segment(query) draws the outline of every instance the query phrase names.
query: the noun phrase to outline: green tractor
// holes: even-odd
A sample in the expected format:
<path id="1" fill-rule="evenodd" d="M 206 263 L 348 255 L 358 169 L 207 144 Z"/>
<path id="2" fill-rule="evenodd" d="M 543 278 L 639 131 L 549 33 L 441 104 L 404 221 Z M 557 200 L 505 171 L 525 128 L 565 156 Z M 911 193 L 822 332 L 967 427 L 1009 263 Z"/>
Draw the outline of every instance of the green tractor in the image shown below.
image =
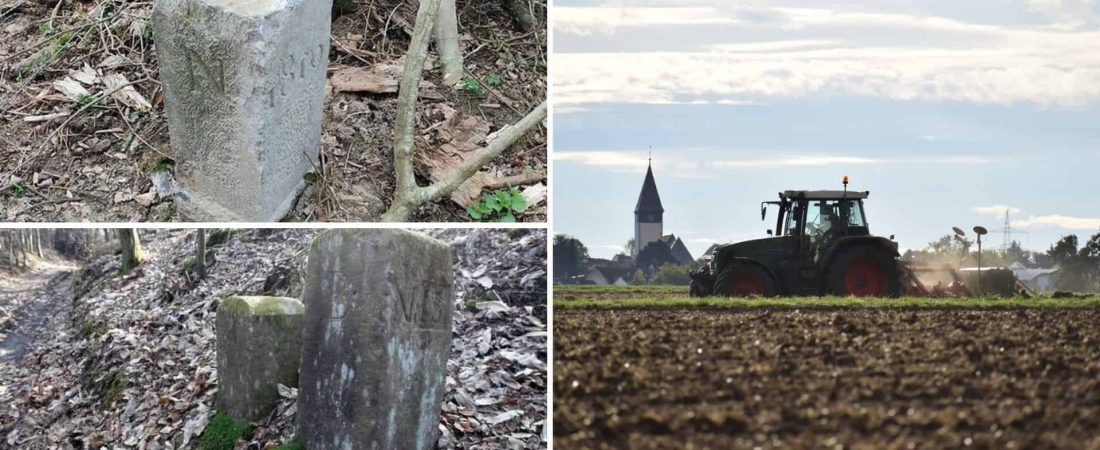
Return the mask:
<path id="1" fill-rule="evenodd" d="M 779 206 L 775 232 L 767 230 L 770 237 L 718 246 L 713 252 L 704 258 L 704 264 L 691 272 L 692 280 L 690 294 L 695 297 L 716 296 L 816 296 L 825 295 L 897 297 L 902 289 L 897 243 L 891 238 L 871 236 L 862 204 L 870 192 L 847 192 L 848 180 L 844 177 L 844 191 L 830 190 L 820 191 L 790 190 L 779 193 L 779 201 L 761 203 L 761 220 L 765 219 L 768 206 Z"/>

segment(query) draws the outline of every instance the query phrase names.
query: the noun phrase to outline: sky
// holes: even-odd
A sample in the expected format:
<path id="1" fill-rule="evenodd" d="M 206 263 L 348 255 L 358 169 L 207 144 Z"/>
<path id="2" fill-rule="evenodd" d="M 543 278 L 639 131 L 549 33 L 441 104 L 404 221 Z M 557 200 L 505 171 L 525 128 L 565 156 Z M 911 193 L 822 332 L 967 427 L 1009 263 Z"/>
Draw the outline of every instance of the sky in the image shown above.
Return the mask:
<path id="1" fill-rule="evenodd" d="M 1002 246 L 1005 210 L 1009 211 L 1012 237 L 1025 248 L 1044 251 L 1065 234 L 1076 234 L 1083 240 L 1100 230 L 1100 0 L 836 1 L 619 0 L 555 0 L 553 11 L 553 224 L 555 232 L 579 237 L 594 258 L 618 254 L 633 234 L 633 211 L 650 157 L 664 208 L 664 231 L 681 237 L 696 258 L 710 245 L 763 237 L 774 224 L 774 208 L 762 223 L 759 204 L 787 189 L 840 189 L 842 176 L 850 176 L 850 189 L 871 192 L 865 207 L 872 234 L 895 237 L 902 249 L 919 249 L 958 226 L 968 231 L 978 224 L 992 230 L 985 248 Z"/>

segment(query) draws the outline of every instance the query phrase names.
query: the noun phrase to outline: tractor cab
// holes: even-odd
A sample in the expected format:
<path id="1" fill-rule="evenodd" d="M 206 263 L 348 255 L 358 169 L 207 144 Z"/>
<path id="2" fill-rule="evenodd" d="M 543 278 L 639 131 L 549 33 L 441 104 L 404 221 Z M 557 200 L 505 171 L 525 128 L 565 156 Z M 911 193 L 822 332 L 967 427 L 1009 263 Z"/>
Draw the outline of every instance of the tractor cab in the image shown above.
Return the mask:
<path id="1" fill-rule="evenodd" d="M 769 207 L 774 206 L 778 209 L 774 229 L 766 230 L 769 237 L 719 246 L 704 265 L 692 272 L 692 295 L 870 295 L 884 296 L 895 295 L 900 288 L 900 277 L 897 272 L 897 246 L 894 241 L 870 235 L 863 202 L 869 197 L 869 192 L 848 191 L 845 176 L 845 190 L 789 190 L 778 193 L 779 201 L 761 202 L 761 219 L 766 220 Z"/>

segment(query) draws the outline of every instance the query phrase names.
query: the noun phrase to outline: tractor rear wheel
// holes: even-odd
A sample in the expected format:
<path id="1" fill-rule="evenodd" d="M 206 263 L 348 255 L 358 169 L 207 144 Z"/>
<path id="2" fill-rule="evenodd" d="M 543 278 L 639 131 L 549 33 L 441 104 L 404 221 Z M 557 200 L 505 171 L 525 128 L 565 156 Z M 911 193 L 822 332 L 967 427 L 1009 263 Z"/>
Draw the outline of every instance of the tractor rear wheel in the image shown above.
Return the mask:
<path id="1" fill-rule="evenodd" d="M 721 271 L 715 279 L 713 289 L 714 295 L 726 297 L 767 296 L 776 296 L 776 287 L 769 274 L 761 267 L 755 264 L 734 261 Z"/>
<path id="2" fill-rule="evenodd" d="M 896 297 L 900 295 L 901 281 L 896 259 L 886 250 L 875 246 L 865 245 L 858 245 L 841 250 L 833 259 L 827 270 L 826 277 L 827 294 L 843 296 L 855 296 Z"/>

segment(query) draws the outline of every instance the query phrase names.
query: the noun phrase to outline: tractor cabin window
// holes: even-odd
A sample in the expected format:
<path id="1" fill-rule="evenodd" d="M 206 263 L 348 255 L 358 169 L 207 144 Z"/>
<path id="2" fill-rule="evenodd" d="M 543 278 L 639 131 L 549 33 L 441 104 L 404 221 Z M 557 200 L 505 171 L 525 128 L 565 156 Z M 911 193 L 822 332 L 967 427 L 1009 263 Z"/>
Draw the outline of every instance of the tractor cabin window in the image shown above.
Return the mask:
<path id="1" fill-rule="evenodd" d="M 855 227 L 865 227 L 866 223 L 863 218 L 860 201 L 856 200 L 814 200 L 809 202 L 803 229 L 803 234 L 807 236 L 814 242 L 830 235 L 845 234 L 848 228 Z"/>
<path id="2" fill-rule="evenodd" d="M 799 230 L 798 221 L 801 214 L 801 208 L 797 202 L 792 207 L 791 211 L 787 214 L 784 228 L 785 230 L 784 235 L 789 236 L 793 236 L 797 235 Z"/>

